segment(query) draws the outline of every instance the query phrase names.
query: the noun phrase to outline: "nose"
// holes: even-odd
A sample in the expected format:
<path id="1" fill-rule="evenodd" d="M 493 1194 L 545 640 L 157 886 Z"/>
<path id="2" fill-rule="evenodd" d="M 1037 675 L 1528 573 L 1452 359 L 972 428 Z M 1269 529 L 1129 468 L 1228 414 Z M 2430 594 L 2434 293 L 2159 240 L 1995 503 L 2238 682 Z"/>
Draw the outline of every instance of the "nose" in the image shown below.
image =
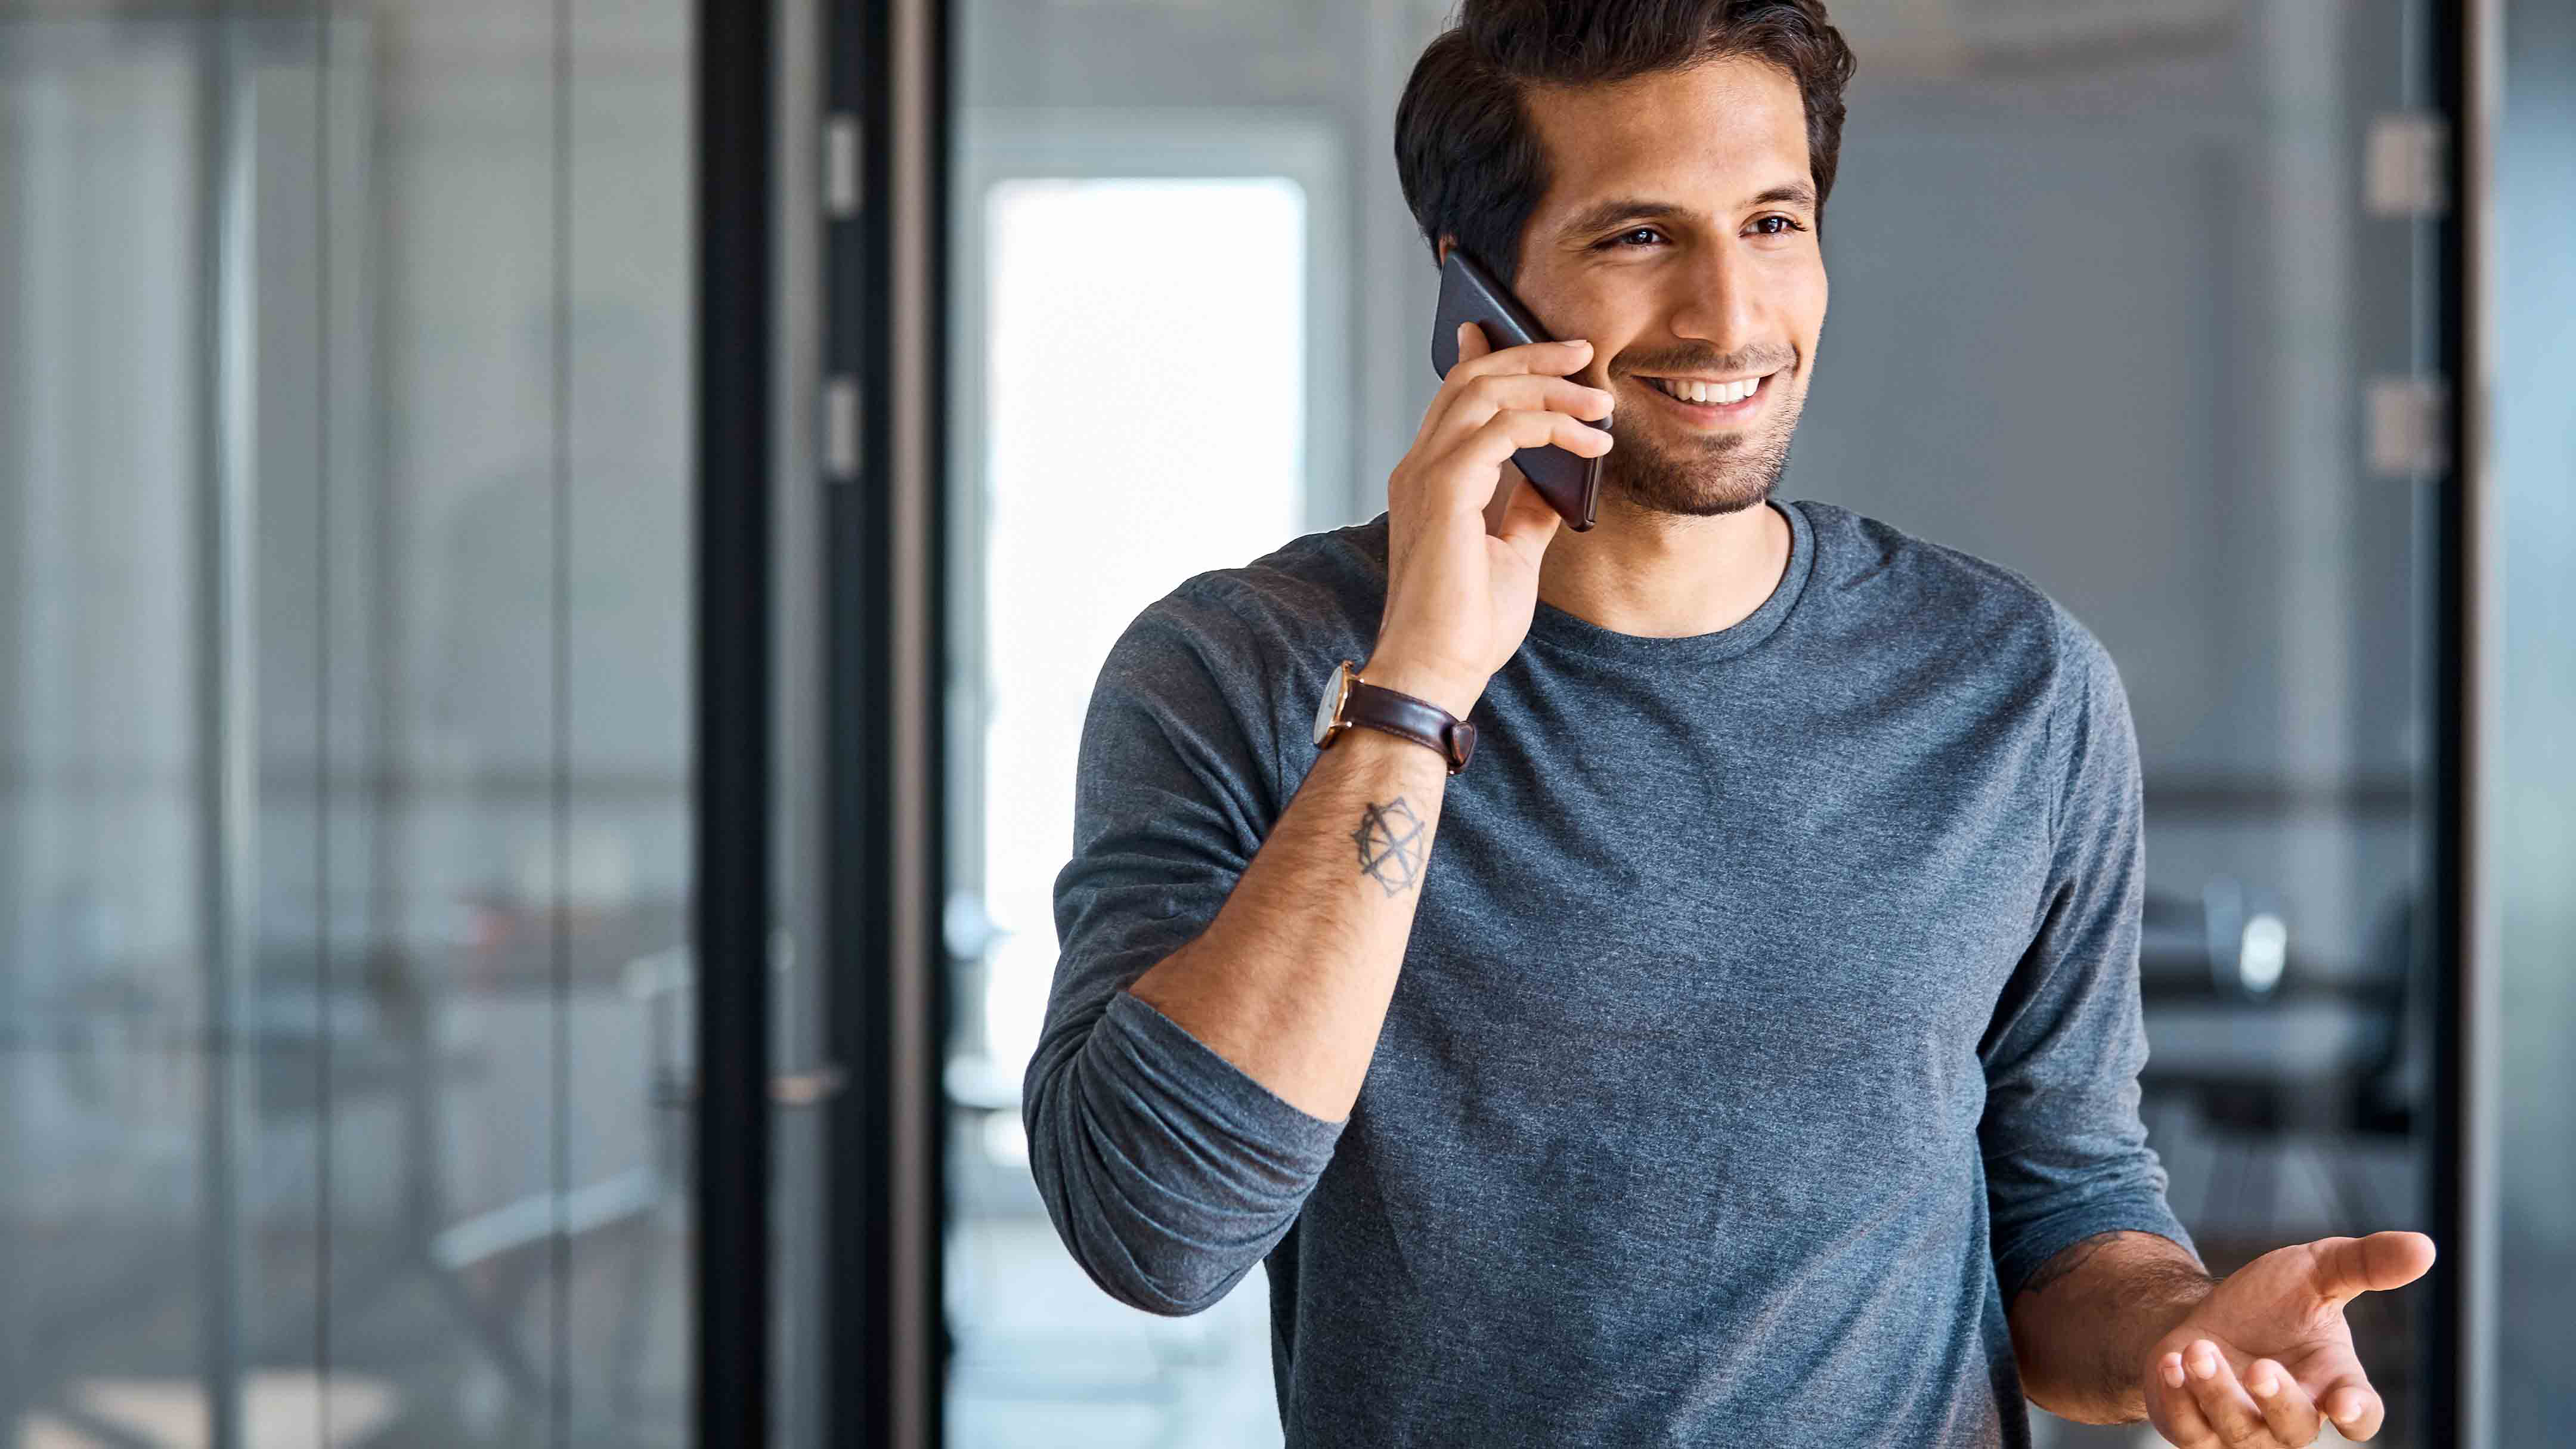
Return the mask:
<path id="1" fill-rule="evenodd" d="M 1675 291 L 1669 310 L 1670 324 L 1676 336 L 1703 340 L 1732 364 L 1756 361 L 1747 352 L 1763 343 L 1765 310 L 1753 262 L 1732 247 L 1720 246 L 1700 250 L 1687 265 L 1672 272 Z"/>

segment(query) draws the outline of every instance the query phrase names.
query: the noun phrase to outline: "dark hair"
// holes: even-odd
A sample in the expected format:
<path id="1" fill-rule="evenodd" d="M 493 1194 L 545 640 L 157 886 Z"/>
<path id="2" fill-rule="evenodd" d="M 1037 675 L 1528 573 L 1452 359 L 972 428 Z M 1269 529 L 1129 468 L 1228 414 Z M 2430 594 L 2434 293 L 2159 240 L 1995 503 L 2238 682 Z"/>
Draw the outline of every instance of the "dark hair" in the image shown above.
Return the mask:
<path id="1" fill-rule="evenodd" d="M 1545 151 L 1522 102 L 1529 85 L 1599 85 L 1724 58 L 1749 57 L 1776 65 L 1796 80 L 1802 97 L 1819 224 L 1834 178 L 1845 109 L 1842 94 L 1856 61 L 1819 0 L 1465 0 L 1458 20 L 1424 49 L 1395 112 L 1395 156 L 1404 198 L 1434 250 L 1444 233 L 1508 284 L 1517 270 L 1520 232 L 1549 185 Z"/>

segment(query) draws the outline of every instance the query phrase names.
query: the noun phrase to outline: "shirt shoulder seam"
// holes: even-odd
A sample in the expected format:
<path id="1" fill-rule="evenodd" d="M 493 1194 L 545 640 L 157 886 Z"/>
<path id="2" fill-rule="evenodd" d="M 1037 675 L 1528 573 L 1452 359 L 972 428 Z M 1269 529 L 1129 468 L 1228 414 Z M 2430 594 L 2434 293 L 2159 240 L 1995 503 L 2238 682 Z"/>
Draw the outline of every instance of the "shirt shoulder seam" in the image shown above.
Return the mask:
<path id="1" fill-rule="evenodd" d="M 2051 700 L 2046 731 L 2047 759 L 2049 766 L 2049 861 L 2054 862 L 2061 844 L 2062 810 L 2072 768 L 2070 737 L 2068 758 L 2060 759 L 2059 744 L 2062 732 L 2060 718 L 2068 706 L 2069 673 L 2080 651 L 2069 647 L 2067 611 L 2051 602 L 2052 627 Z"/>

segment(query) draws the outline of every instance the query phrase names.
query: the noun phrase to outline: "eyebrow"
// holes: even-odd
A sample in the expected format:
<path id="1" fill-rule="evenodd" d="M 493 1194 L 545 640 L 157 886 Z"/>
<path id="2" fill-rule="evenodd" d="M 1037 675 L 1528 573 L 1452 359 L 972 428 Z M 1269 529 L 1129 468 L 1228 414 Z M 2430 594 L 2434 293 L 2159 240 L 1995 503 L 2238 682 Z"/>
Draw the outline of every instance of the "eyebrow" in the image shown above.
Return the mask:
<path id="1" fill-rule="evenodd" d="M 1560 240 L 1569 240 L 1605 230 L 1622 221 L 1680 214 L 1689 209 L 1677 203 L 1645 198 L 1611 198 L 1591 205 L 1566 222 L 1558 231 Z M 1794 203 L 1813 209 L 1814 192 L 1810 184 L 1802 182 L 1769 188 L 1743 203 L 1747 207 L 1781 203 Z"/>

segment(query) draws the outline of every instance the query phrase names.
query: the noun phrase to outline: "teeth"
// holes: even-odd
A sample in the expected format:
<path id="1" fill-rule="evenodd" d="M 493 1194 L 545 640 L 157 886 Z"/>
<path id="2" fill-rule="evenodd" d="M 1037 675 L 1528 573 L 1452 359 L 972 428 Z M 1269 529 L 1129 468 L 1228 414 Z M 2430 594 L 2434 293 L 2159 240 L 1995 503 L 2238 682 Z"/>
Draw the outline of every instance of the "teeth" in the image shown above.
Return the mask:
<path id="1" fill-rule="evenodd" d="M 1716 384 L 1649 378 L 1650 383 L 1677 399 L 1696 403 L 1724 405 L 1738 402 L 1750 396 L 1759 386 L 1760 378 L 1742 380 L 1734 383 Z"/>

